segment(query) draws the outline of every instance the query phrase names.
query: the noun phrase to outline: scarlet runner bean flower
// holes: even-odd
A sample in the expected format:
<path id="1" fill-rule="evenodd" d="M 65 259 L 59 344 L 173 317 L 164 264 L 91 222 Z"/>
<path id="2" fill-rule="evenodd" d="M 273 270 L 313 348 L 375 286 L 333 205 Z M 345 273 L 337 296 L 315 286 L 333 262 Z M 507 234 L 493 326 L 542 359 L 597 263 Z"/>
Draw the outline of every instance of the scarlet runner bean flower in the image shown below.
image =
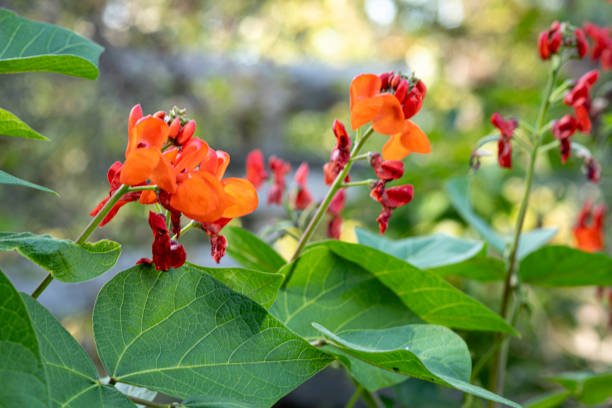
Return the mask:
<path id="1" fill-rule="evenodd" d="M 206 233 L 209 236 L 211 248 L 211 255 L 217 264 L 225 254 L 227 247 L 228 243 L 226 237 L 220 234 L 221 229 L 232 219 L 224 218 L 214 223 L 202 223 L 201 227 Z"/>
<path id="2" fill-rule="evenodd" d="M 603 239 L 604 235 L 603 231 L 604 217 L 606 211 L 605 206 L 600 205 L 592 209 L 592 203 L 589 201 L 585 201 L 578 217 L 576 224 L 573 229 L 573 234 L 576 246 L 583 251 L 591 252 L 595 252 L 603 250 Z"/>
<path id="3" fill-rule="evenodd" d="M 390 181 L 403 177 L 404 167 L 402 161 L 383 161 L 378 153 L 372 153 L 370 156 L 370 163 L 379 180 L 374 183 L 371 188 L 370 196 L 381 204 L 382 210 L 377 219 L 379 225 L 380 233 L 383 234 L 388 227 L 388 223 L 394 209 L 409 203 L 413 199 L 414 193 L 414 189 L 413 185 L 404 185 L 387 188 L 386 184 Z"/>
<path id="4" fill-rule="evenodd" d="M 259 189 L 267 178 L 268 176 L 265 168 L 265 164 L 262 152 L 258 149 L 252 151 L 247 155 L 246 164 L 246 178 L 253 184 L 256 189 Z"/>
<path id="5" fill-rule="evenodd" d="M 295 209 L 300 210 L 304 210 L 314 201 L 307 187 L 307 178 L 309 169 L 308 164 L 304 162 L 299 167 L 295 174 L 294 179 L 297 185 L 297 190 L 293 199 L 293 205 Z"/>
<path id="6" fill-rule="evenodd" d="M 588 43 L 582 28 L 575 28 L 566 23 L 561 24 L 556 20 L 548 30 L 541 32 L 538 38 L 538 52 L 543 60 L 549 59 L 552 55 L 557 54 L 561 47 L 568 47 L 575 50 L 575 54 L 578 58 L 582 58 L 588 53 Z"/>
<path id="7" fill-rule="evenodd" d="M 383 158 L 391 160 L 399 160 L 413 152 L 426 154 L 430 152 L 430 144 L 429 140 L 422 130 L 413 122 L 409 119 L 421 109 L 426 92 L 426 88 L 423 82 L 413 77 L 409 78 L 389 72 L 380 75 L 368 74 L 359 75 L 353 79 L 350 88 L 351 127 L 355 130 L 371 121 L 373 130 L 381 134 L 391 136 L 383 148 Z"/>
<path id="8" fill-rule="evenodd" d="M 561 159 L 562 163 L 566 163 L 570 155 L 571 149 L 571 144 L 570 137 L 574 134 L 577 129 L 578 124 L 576 120 L 573 116 L 566 114 L 560 119 L 555 122 L 552 128 L 552 132 L 554 137 L 560 141 L 560 147 Z"/>
<path id="9" fill-rule="evenodd" d="M 269 168 L 273 175 L 273 183 L 268 192 L 268 204 L 273 204 L 282 205 L 283 196 L 286 186 L 285 177 L 291 170 L 291 166 L 281 159 L 274 156 L 269 157 Z"/>
<path id="10" fill-rule="evenodd" d="M 598 78 L 599 74 L 598 70 L 592 70 L 583 75 L 577 82 L 575 86 L 566 94 L 563 100 L 564 104 L 573 107 L 576 120 L 577 120 L 577 130 L 584 133 L 590 132 L 591 128 L 591 122 L 589 116 L 590 104 L 591 106 L 590 90 Z"/>
<path id="11" fill-rule="evenodd" d="M 610 27 L 601 27 L 590 22 L 584 23 L 584 29 L 587 35 L 594 43 L 592 48 L 591 57 L 594 60 L 599 60 L 603 69 L 608 70 L 612 68 L 612 40 Z"/>
<path id="12" fill-rule="evenodd" d="M 515 118 L 505 119 L 498 113 L 494 113 L 491 117 L 491 122 L 500 132 L 500 138 L 498 142 L 498 162 L 501 168 L 512 168 L 512 146 L 511 141 L 514 131 L 518 126 L 518 120 Z"/>
<path id="13" fill-rule="evenodd" d="M 171 239 L 168 232 L 165 215 L 158 214 L 151 211 L 149 214 L 149 223 L 154 235 L 154 241 L 152 247 L 153 259 L 145 258 L 141 258 L 136 264 L 154 264 L 157 270 L 167 271 L 171 268 L 178 268 L 183 265 L 186 259 L 186 253 L 184 247 L 175 240 Z"/>
<path id="14" fill-rule="evenodd" d="M 324 181 L 326 185 L 330 186 L 338 175 L 344 168 L 350 159 L 351 141 L 346 131 L 344 124 L 335 118 L 332 127 L 332 129 L 337 141 L 336 147 L 332 150 L 330 161 L 324 165 L 323 169 L 324 171 Z"/>

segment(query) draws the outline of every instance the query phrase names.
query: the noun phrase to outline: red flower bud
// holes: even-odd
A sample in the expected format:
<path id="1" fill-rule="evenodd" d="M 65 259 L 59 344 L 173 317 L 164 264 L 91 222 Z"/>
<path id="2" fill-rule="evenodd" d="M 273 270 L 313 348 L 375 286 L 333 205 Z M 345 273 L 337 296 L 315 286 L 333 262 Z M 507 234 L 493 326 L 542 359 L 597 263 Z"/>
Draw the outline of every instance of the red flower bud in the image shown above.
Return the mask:
<path id="1" fill-rule="evenodd" d="M 166 116 L 166 112 L 162 111 L 158 111 L 153 114 L 154 117 L 164 120 L 165 116 Z"/>
<path id="2" fill-rule="evenodd" d="M 583 30 L 579 28 L 578 27 L 575 31 L 575 35 L 577 51 L 580 58 L 582 58 L 587 54 L 588 50 L 588 43 L 586 40 L 586 38 Z"/>
<path id="3" fill-rule="evenodd" d="M 562 32 L 558 31 L 554 33 L 553 33 L 549 41 L 549 49 L 552 55 L 556 53 L 563 42 L 563 37 Z"/>
<path id="4" fill-rule="evenodd" d="M 402 76 L 398 74 L 396 76 L 395 74 L 393 78 L 391 81 L 391 88 L 394 90 L 396 90 L 399 85 L 402 78 Z"/>
<path id="5" fill-rule="evenodd" d="M 395 96 L 400 103 L 401 104 L 403 104 L 406 97 L 408 93 L 409 85 L 408 81 L 404 78 L 402 78 L 399 85 L 396 90 L 395 92 Z"/>
<path id="6" fill-rule="evenodd" d="M 180 119 L 176 116 L 171 123 L 169 129 L 169 138 L 174 139 L 178 136 L 180 129 Z"/>
<path id="7" fill-rule="evenodd" d="M 182 145 L 186 143 L 193 135 L 195 131 L 196 127 L 196 122 L 192 120 L 191 120 L 184 125 L 179 134 L 176 138 L 176 143 L 180 145 Z"/>
<path id="8" fill-rule="evenodd" d="M 385 72 L 380 74 L 379 77 L 381 80 L 381 91 L 384 90 L 388 89 L 390 86 L 390 82 L 393 78 L 394 74 L 393 71 L 388 71 L 390 72 Z"/>
<path id="9" fill-rule="evenodd" d="M 498 162 L 501 168 L 512 168 L 512 148 L 511 139 L 512 139 L 514 130 L 518 127 L 518 121 L 515 117 L 508 120 L 504 119 L 500 114 L 496 112 L 491 117 L 491 122 L 500 132 L 500 138 L 498 142 Z"/>
<path id="10" fill-rule="evenodd" d="M 549 48 L 548 37 L 548 31 L 544 31 L 539 34 L 538 41 L 538 49 L 541 59 L 546 60 L 550 58 L 551 53 Z"/>

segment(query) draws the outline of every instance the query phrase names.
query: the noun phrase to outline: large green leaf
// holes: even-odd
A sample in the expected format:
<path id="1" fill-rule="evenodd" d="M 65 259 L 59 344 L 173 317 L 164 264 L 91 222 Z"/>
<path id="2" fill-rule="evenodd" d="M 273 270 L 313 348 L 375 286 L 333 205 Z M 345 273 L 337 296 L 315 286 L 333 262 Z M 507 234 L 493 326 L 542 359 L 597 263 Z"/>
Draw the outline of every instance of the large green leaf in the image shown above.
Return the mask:
<path id="1" fill-rule="evenodd" d="M 411 325 L 381 330 L 369 330 L 350 332 L 342 335 L 338 335 L 315 323 L 314 326 L 331 341 L 332 346 L 355 358 L 391 372 L 417 378 L 449 386 L 480 397 L 505 404 L 513 407 L 520 408 L 520 405 L 499 396 L 469 383 L 471 368 L 471 361 L 468 348 L 460 337 L 447 328 L 433 325 Z"/>
<path id="2" fill-rule="evenodd" d="M 459 276 L 488 281 L 503 279 L 504 273 L 504 263 L 500 260 L 493 258 L 486 258 L 485 253 L 485 246 L 483 242 L 458 238 L 440 234 L 418 237 L 411 237 L 398 240 L 393 240 L 357 227 L 356 232 L 359 243 L 392 255 L 405 261 L 421 269 L 429 269 L 443 276 Z"/>
<path id="3" fill-rule="evenodd" d="M 314 248 L 304 253 L 298 260 L 282 269 L 281 273 L 288 274 L 291 269 L 291 277 L 280 292 L 270 312 L 291 329 L 306 339 L 315 340 L 321 336 L 311 324 L 315 321 L 340 333 L 356 330 L 386 328 L 422 322 L 393 292 L 366 270 L 324 248 Z M 392 385 L 405 380 L 402 376 L 377 369 L 358 360 L 353 360 L 350 368 L 353 376 L 369 390 L 374 390 Z"/>
<path id="4" fill-rule="evenodd" d="M 0 108 L 0 135 L 42 140 L 48 140 L 48 139 L 34 130 L 12 113 L 6 110 Z"/>
<path id="5" fill-rule="evenodd" d="M 49 235 L 38 235 L 30 233 L 22 233 L 0 232 L 0 251 L 16 250 L 21 254 L 51 273 L 55 279 L 65 282 L 80 282 L 92 279 L 109 270 L 116 262 L 121 252 L 121 248 L 118 243 L 107 240 L 102 240 L 95 243 L 84 243 L 79 245 L 70 240 L 57 239 Z"/>
<path id="6" fill-rule="evenodd" d="M 222 400 L 238 401 L 253 407 L 268 407 L 328 364 L 331 358 L 291 332 L 254 301 L 232 290 L 201 270 L 187 265 L 166 272 L 156 271 L 151 266 L 140 265 L 120 273 L 104 286 L 99 295 L 94 310 L 94 334 L 100 357 L 108 372 L 119 381 L 141 386 L 180 398 L 201 395 Z"/>
<path id="7" fill-rule="evenodd" d="M 549 286 L 587 286 L 594 285 L 605 286 L 612 285 L 612 258 L 606 254 L 600 253 L 590 253 L 565 246 L 546 246 L 530 254 L 521 261 L 519 268 L 519 275 L 523 281 L 534 285 Z"/>
<path id="8" fill-rule="evenodd" d="M 602 403 L 612 397 L 612 372 L 597 373 L 587 372 L 574 372 L 570 373 L 565 373 L 551 378 L 551 380 L 562 385 L 572 393 L 572 396 L 589 406 L 597 405 Z"/>
<path id="9" fill-rule="evenodd" d="M 0 184 L 7 184 L 20 186 L 27 187 L 47 192 L 58 195 L 56 192 L 43 186 L 38 185 L 21 179 L 14 176 L 1 170 L 0 171 Z"/>
<path id="10" fill-rule="evenodd" d="M 244 229 L 236 227 L 228 227 L 223 232 L 228 241 L 227 251 L 230 256 L 244 267 L 254 269 L 275 273 L 286 264 L 285 260 L 270 246 L 259 238 L 248 231 Z"/>
<path id="11" fill-rule="evenodd" d="M 212 268 L 204 267 L 192 264 L 189 264 L 190 267 L 198 269 L 205 273 L 212 276 L 233 290 L 250 298 L 267 309 L 274 303 L 279 289 L 283 281 L 283 276 L 279 274 L 239 268 Z"/>
<path id="12" fill-rule="evenodd" d="M 553 408 L 557 407 L 567 400 L 571 396 L 571 392 L 566 390 L 558 390 L 539 396 L 535 398 L 531 399 L 524 403 L 524 408 Z"/>
<path id="13" fill-rule="evenodd" d="M 550 241 L 558 232 L 558 228 L 541 228 L 539 229 L 535 229 L 521 234 L 517 251 L 517 259 L 520 260 L 536 250 L 542 247 Z"/>
<path id="14" fill-rule="evenodd" d="M 99 407 L 135 408 L 134 404 L 127 399 L 112 386 L 103 385 L 98 381 L 96 368 L 81 346 L 77 342 L 45 308 L 32 298 L 21 294 L 33 323 L 40 346 L 40 352 L 47 377 L 51 407 L 64 408 Z"/>
<path id="15" fill-rule="evenodd" d="M 97 44 L 69 30 L 46 23 L 37 22 L 23 18 L 11 11 L 4 9 L 0 9 L 0 73 L 11 73 L 41 71 L 54 72 L 89 79 L 95 79 L 98 75 L 98 60 L 103 48 Z"/>
<path id="16" fill-rule="evenodd" d="M 456 177 L 448 181 L 446 185 L 447 192 L 449 193 L 450 199 L 454 207 L 464 220 L 470 225 L 495 249 L 501 254 L 505 252 L 506 243 L 503 237 L 496 232 L 486 221 L 476 214 L 471 205 L 469 199 L 469 179 L 465 177 Z"/>
<path id="17" fill-rule="evenodd" d="M 517 332 L 498 315 L 476 300 L 458 290 L 437 274 L 419 269 L 395 257 L 366 246 L 337 241 L 324 241 L 321 245 L 328 248 L 338 255 L 355 263 L 367 270 L 389 288 L 414 312 L 428 323 L 438 324 L 453 328 L 472 330 L 499 331 L 513 334 Z"/>
<path id="18" fill-rule="evenodd" d="M 41 408 L 49 406 L 49 398 L 47 382 L 40 354 L 39 343 L 23 300 L 5 275 L 0 270 L 0 401 L 0 405 L 4 408 L 22 408 L 26 407 Z"/>

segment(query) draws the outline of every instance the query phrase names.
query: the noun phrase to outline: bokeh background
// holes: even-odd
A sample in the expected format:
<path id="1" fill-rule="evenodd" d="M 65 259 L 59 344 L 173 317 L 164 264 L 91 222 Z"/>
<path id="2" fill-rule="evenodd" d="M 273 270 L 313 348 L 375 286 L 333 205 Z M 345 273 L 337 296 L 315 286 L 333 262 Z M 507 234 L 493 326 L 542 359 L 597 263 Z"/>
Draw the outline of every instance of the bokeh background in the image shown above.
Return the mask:
<path id="1" fill-rule="evenodd" d="M 26 189 L 0 186 L 0 230 L 51 233 L 59 237 L 75 237 L 89 220 L 88 212 L 107 194 L 106 169 L 124 156 L 128 109 L 140 102 L 147 113 L 182 106 L 198 124 L 197 134 L 215 148 L 231 153 L 230 175 L 244 175 L 244 156 L 255 147 L 287 159 L 295 169 L 303 160 L 311 164 L 310 187 L 317 199 L 325 194 L 321 169 L 335 141 L 330 128 L 334 117 L 348 123 L 348 87 L 353 76 L 362 72 L 413 71 L 429 86 L 425 105 L 415 119 L 432 141 L 432 154 L 409 156 L 403 181 L 415 184 L 416 196 L 412 204 L 395 211 L 387 235 L 400 238 L 439 231 L 467 237 L 477 237 L 452 208 L 443 187 L 449 177 L 470 174 L 468 162 L 475 141 L 494 131 L 488 119 L 494 111 L 534 122 L 547 68 L 537 57 L 536 36 L 556 19 L 581 25 L 588 20 L 603 25 L 612 23 L 612 4 L 603 0 L 319 0 L 216 1 L 196 0 L 76 0 L 14 1 L 0 0 L 0 5 L 29 18 L 70 28 L 104 46 L 98 80 L 90 81 L 46 73 L 0 76 L 2 105 L 53 141 L 46 143 L 0 137 L 0 169 L 56 190 L 60 197 Z M 507 394 L 520 402 L 547 389 L 546 376 L 561 371 L 612 368 L 612 336 L 607 326 L 607 305 L 596 299 L 594 287 L 578 290 L 530 291 L 534 306 L 522 324 L 523 340 L 513 341 Z M 592 135 L 577 135 L 573 138 L 591 149 L 603 168 L 599 185 L 588 183 L 575 156 L 563 167 L 555 150 L 541 159 L 526 228 L 555 225 L 561 229 L 554 242 L 572 245 L 571 228 L 583 201 L 589 198 L 612 207 L 611 150 L 612 117 L 609 106 L 612 93 L 611 73 L 604 73 L 594 90 L 597 114 Z M 472 200 L 477 211 L 503 233 L 511 232 L 522 190 L 524 156 L 516 154 L 514 171 L 499 170 L 494 155 L 483 159 L 483 165 L 475 176 Z M 91 352 L 90 314 L 97 291 L 112 274 L 75 286 L 54 282 L 40 299 Z M 116 272 L 150 253 L 151 236 L 142 207 L 131 205 L 124 208 L 114 221 L 93 237 L 118 240 L 125 246 Z M 317 378 L 280 404 L 287 406 L 343 406 L 352 387 L 333 369 L 323 380 Z M 412 379 L 395 390 L 405 407 L 460 406 L 459 395 Z M 351 240 L 354 225 L 374 229 L 378 206 L 364 191 L 351 191 L 343 236 Z M 11 253 L 0 255 L 1 266 L 23 291 L 30 291 L 45 273 Z M 286 217 L 282 208 L 266 206 L 264 189 L 259 209 L 244 220 L 245 226 L 258 233 L 271 221 Z M 185 241 L 191 261 L 211 264 L 206 236 L 192 232 Z M 499 286 L 457 281 L 457 285 L 497 309 Z M 567 65 L 563 76 L 576 77 L 596 66 L 588 59 Z M 465 334 L 471 350 L 478 355 L 492 339 L 488 335 Z M 371 149 L 382 147 L 385 137 L 372 139 Z M 552 118 L 568 112 L 564 107 L 552 111 Z M 612 233 L 607 227 L 607 249 L 612 248 Z M 364 166 L 356 170 L 369 178 L 369 170 Z"/>

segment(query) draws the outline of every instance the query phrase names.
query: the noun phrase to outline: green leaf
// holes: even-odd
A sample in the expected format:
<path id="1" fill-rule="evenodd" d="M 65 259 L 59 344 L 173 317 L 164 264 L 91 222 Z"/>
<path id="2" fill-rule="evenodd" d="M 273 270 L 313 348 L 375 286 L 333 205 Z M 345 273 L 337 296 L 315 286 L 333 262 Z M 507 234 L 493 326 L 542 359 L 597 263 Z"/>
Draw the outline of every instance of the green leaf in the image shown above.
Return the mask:
<path id="1" fill-rule="evenodd" d="M 523 282 L 535 285 L 559 287 L 557 286 L 589 286 L 593 285 L 604 286 L 612 285 L 612 258 L 606 254 L 600 253 L 590 253 L 565 246 L 546 246 L 532 253 L 522 260 L 519 267 L 519 275 Z"/>
<path id="2" fill-rule="evenodd" d="M 39 341 L 41 355 L 48 382 L 51 407 L 64 408 L 73 408 L 101 406 L 123 408 L 135 408 L 134 404 L 127 399 L 118 391 L 111 386 L 103 385 L 98 381 L 96 368 L 81 346 L 46 309 L 30 296 L 22 294 L 22 298 L 27 308 Z"/>
<path id="3" fill-rule="evenodd" d="M 94 334 L 100 357 L 108 372 L 119 381 L 141 386 L 179 398 L 201 395 L 222 400 L 238 401 L 254 407 L 268 407 L 327 365 L 332 359 L 287 329 L 259 305 L 243 295 L 233 291 L 201 270 L 187 264 L 167 272 L 157 271 L 149 265 L 140 265 L 117 274 L 100 292 L 94 308 Z"/>
<path id="4" fill-rule="evenodd" d="M 360 244 L 366 245 L 399 258 L 421 269 L 429 269 L 443 276 L 459 276 L 486 281 L 490 281 L 502 279 L 504 275 L 504 264 L 501 260 L 485 257 L 486 248 L 483 242 L 452 237 L 442 234 L 437 234 L 419 237 L 411 237 L 398 240 L 393 240 L 357 227 L 355 231 Z"/>
<path id="5" fill-rule="evenodd" d="M 307 251 L 294 262 L 281 270 L 281 274 L 288 274 L 291 269 L 291 277 L 279 294 L 270 312 L 292 330 L 308 340 L 315 340 L 321 337 L 318 332 L 312 325 L 314 321 L 340 333 L 355 330 L 387 328 L 422 322 L 394 293 L 371 274 L 360 266 L 338 256 L 324 247 L 319 247 Z M 404 380 L 402 376 L 380 370 L 357 360 L 351 362 L 351 371 L 354 377 L 368 389 L 372 391 L 395 384 Z"/>
<path id="6" fill-rule="evenodd" d="M 191 397 L 181 402 L 181 407 L 192 408 L 250 408 L 253 406 L 243 401 L 233 401 L 226 398 L 217 398 L 206 396 L 194 396 L 196 397 Z"/>
<path id="7" fill-rule="evenodd" d="M 559 391 L 554 391 L 535 398 L 531 399 L 524 403 L 524 408 L 553 408 L 557 407 L 565 401 L 571 396 L 570 392 L 566 390 L 557 390 Z"/>
<path id="8" fill-rule="evenodd" d="M 349 332 L 343 335 L 338 335 L 316 323 L 312 325 L 328 338 L 332 340 L 331 345 L 351 356 L 391 372 L 417 378 L 452 387 L 477 396 L 518 408 L 520 405 L 469 383 L 471 368 L 471 361 L 468 348 L 460 337 L 447 328 L 433 325 L 411 325 L 381 330 L 369 330 Z"/>
<path id="9" fill-rule="evenodd" d="M 236 227 L 228 227 L 223 232 L 228 241 L 228 246 L 227 251 L 230 256 L 244 267 L 252 269 L 275 273 L 286 264 L 285 260 L 269 245 L 255 235 L 244 229 Z"/>
<path id="10" fill-rule="evenodd" d="M 598 405 L 604 402 L 612 396 L 612 372 L 599 373 L 585 372 L 575 372 L 571 373 L 565 373 L 550 379 L 560 384 L 566 388 L 579 400 L 588 406 Z"/>
<path id="11" fill-rule="evenodd" d="M 89 79 L 96 79 L 99 73 L 98 66 L 98 57 L 104 49 L 97 44 L 71 31 L 64 28 L 45 23 L 37 22 L 23 18 L 11 11 L 4 9 L 0 9 L 0 73 L 11 73 L 41 71 L 54 72 Z"/>
<path id="12" fill-rule="evenodd" d="M 389 288 L 414 312 L 428 323 L 437 324 L 453 328 L 471 330 L 498 331 L 514 334 L 518 334 L 505 320 L 478 301 L 463 293 L 435 273 L 421 270 L 399 259 L 374 249 L 361 245 L 337 241 L 326 241 L 322 244 L 338 255 L 355 263 L 367 270 Z"/>
<path id="13" fill-rule="evenodd" d="M 79 245 L 70 240 L 58 239 L 48 235 L 38 235 L 26 232 L 22 233 L 0 232 L 0 251 L 16 250 L 22 255 L 51 273 L 55 279 L 65 282 L 80 282 L 92 279 L 109 270 L 116 262 L 121 252 L 121 247 L 118 243 L 107 240 L 102 240 L 95 243 L 84 243 Z"/>
<path id="14" fill-rule="evenodd" d="M 52 190 L 42 186 L 23 180 L 1 170 L 0 171 L 0 184 L 7 184 L 20 186 L 27 187 L 47 192 L 54 194 L 59 195 L 59 194 Z"/>
<path id="15" fill-rule="evenodd" d="M 215 278 L 233 290 L 246 296 L 263 306 L 264 308 L 269 309 L 275 301 L 278 291 L 283 281 L 283 276 L 277 273 L 270 273 L 257 270 L 253 270 L 238 268 L 212 268 L 204 267 L 192 264 L 189 264 L 190 267 L 197 269 Z"/>
<path id="16" fill-rule="evenodd" d="M 469 201 L 469 179 L 466 177 L 457 177 L 447 181 L 446 188 L 450 196 L 451 203 L 464 220 L 470 225 L 495 249 L 501 254 L 505 252 L 506 243 L 503 237 L 496 232 L 485 220 L 475 213 Z"/>
<path id="17" fill-rule="evenodd" d="M 42 140 L 48 140 L 48 139 L 34 130 L 12 113 L 6 110 L 0 108 L 0 135 Z"/>
<path id="18" fill-rule="evenodd" d="M 548 243 L 558 232 L 558 228 L 542 228 L 540 229 L 535 229 L 525 233 L 521 234 L 517 251 L 517 259 L 520 260 L 531 253 Z"/>
<path id="19" fill-rule="evenodd" d="M 23 300 L 5 275 L 0 270 L 0 357 L 0 402 L 3 408 L 21 408 L 25 407 L 40 408 L 49 407 L 49 398 L 46 378 L 40 354 L 39 343 Z"/>

